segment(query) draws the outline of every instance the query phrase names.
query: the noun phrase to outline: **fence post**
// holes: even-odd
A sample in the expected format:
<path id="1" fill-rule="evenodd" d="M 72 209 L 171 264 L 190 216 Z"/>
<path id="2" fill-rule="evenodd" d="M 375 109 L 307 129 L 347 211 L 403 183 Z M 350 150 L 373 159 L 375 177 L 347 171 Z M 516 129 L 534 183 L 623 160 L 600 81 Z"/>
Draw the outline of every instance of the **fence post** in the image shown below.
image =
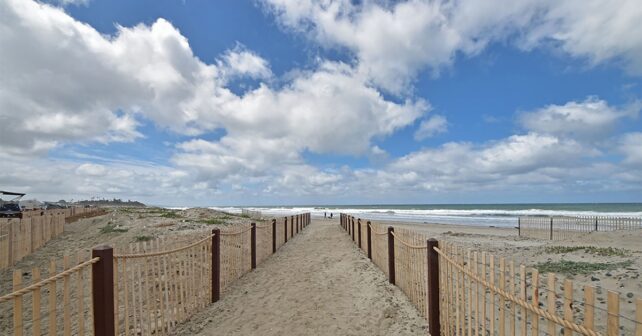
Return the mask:
<path id="1" fill-rule="evenodd" d="M 92 258 L 98 257 L 101 259 L 92 265 L 92 290 L 94 323 L 94 331 L 96 336 L 111 336 L 115 335 L 114 301 L 114 286 L 113 263 L 113 248 L 106 245 L 103 245 L 92 248 Z"/>
<path id="2" fill-rule="evenodd" d="M 291 216 L 290 230 L 291 238 L 294 236 L 294 216 Z"/>
<path id="3" fill-rule="evenodd" d="M 361 236 L 361 222 L 360 217 L 357 222 L 358 228 L 358 246 L 361 250 L 362 241 Z"/>
<path id="4" fill-rule="evenodd" d="M 300 219 L 300 215 L 296 215 L 296 234 L 300 233 L 299 232 Z"/>
<path id="5" fill-rule="evenodd" d="M 595 220 L 595 230 L 597 233 L 598 229 L 598 218 L 596 215 Z"/>
<path id="6" fill-rule="evenodd" d="M 371 260 L 372 258 L 371 239 L 371 228 L 370 226 L 371 222 L 369 221 L 367 221 L 367 254 L 369 259 Z"/>
<path id="7" fill-rule="evenodd" d="M 521 236 L 521 217 L 518 217 L 518 236 Z"/>
<path id="8" fill-rule="evenodd" d="M 272 219 L 272 250 L 274 254 L 276 251 L 276 219 Z"/>
<path id="9" fill-rule="evenodd" d="M 288 232 L 287 227 L 288 217 L 286 217 L 288 216 L 284 217 L 284 243 L 288 242 L 287 241 L 288 236 L 287 234 L 287 230 Z"/>
<path id="10" fill-rule="evenodd" d="M 349 216 L 346 215 L 345 219 L 344 220 L 344 224 L 346 233 L 349 234 Z"/>
<path id="11" fill-rule="evenodd" d="M 433 249 L 438 246 L 438 241 L 433 238 L 427 239 L 427 304 L 428 312 L 429 334 L 432 336 L 440 336 L 440 330 L 439 291 L 439 266 L 438 253 Z"/>
<path id="12" fill-rule="evenodd" d="M 389 279 L 390 283 L 395 284 L 395 259 L 394 261 L 395 256 L 394 251 L 394 235 L 393 237 L 394 228 L 390 226 L 387 231 L 388 235 L 388 261 L 389 275 Z"/>
<path id="13" fill-rule="evenodd" d="M 553 240 L 553 217 L 551 217 L 550 220 L 550 240 Z"/>
<path id="14" fill-rule="evenodd" d="M 349 236 L 350 232 L 349 228 L 350 224 L 349 226 L 350 217 L 348 216 L 346 216 L 345 222 L 346 232 Z"/>
<path id="15" fill-rule="evenodd" d="M 251 223 L 251 268 L 254 269 L 256 268 L 256 223 Z"/>
<path id="16" fill-rule="evenodd" d="M 220 239 L 221 235 L 220 233 L 220 229 L 213 229 L 212 232 L 213 233 L 211 251 L 212 251 L 211 280 L 211 303 L 217 302 L 220 298 Z"/>
<path id="17" fill-rule="evenodd" d="M 355 240 L 355 226 L 354 217 L 352 217 L 351 222 L 351 228 L 352 226 L 351 232 L 353 243 Z"/>
<path id="18" fill-rule="evenodd" d="M 350 224 L 350 217 L 352 216 L 348 216 L 347 220 L 346 221 L 346 225 L 348 228 L 346 231 L 348 232 L 348 236 L 351 235 L 350 230 L 351 225 Z"/>

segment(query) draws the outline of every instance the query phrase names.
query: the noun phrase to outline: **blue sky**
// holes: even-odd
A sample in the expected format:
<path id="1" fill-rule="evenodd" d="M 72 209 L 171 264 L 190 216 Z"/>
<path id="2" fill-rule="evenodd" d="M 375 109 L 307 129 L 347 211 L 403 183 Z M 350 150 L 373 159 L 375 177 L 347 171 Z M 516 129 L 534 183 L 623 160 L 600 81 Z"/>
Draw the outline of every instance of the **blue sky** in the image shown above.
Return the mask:
<path id="1" fill-rule="evenodd" d="M 1 73 L 0 91 L 0 158 L 4 163 L 0 173 L 0 187 L 22 191 L 40 199 L 116 197 L 167 205 L 341 204 L 374 203 L 642 202 L 642 34 L 636 24 L 642 20 L 642 9 L 633 1 L 620 1 L 617 7 L 604 0 L 554 2 L 528 1 L 507 7 L 502 1 L 420 1 L 380 2 L 260 0 L 252 1 L 52 1 L 10 0 L 0 6 Z"/>

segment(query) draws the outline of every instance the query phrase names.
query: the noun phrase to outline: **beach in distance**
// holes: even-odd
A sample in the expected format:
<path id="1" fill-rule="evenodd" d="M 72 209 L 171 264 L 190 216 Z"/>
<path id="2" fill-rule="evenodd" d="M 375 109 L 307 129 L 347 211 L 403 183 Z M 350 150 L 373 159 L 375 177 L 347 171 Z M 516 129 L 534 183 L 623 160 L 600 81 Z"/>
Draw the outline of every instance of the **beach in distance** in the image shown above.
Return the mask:
<path id="1" fill-rule="evenodd" d="M 212 209 L 236 213 L 240 213 L 242 208 L 260 211 L 265 214 L 277 216 L 284 215 L 298 211 L 310 212 L 313 217 L 323 217 L 331 214 L 346 213 L 364 219 L 401 222 L 449 224 L 475 226 L 490 226 L 510 228 L 517 226 L 518 216 L 603 216 L 626 217 L 642 217 L 642 203 L 541 203 L 531 204 L 434 204 L 380 205 L 320 205 L 296 206 L 212 207 Z"/>

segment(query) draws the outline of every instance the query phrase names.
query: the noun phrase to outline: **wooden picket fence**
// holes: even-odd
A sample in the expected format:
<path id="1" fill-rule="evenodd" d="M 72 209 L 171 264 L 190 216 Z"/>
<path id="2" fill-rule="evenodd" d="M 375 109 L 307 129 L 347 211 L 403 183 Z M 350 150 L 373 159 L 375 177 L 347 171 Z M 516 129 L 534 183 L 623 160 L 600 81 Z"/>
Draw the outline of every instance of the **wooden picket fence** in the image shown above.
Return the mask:
<path id="1" fill-rule="evenodd" d="M 74 207 L 66 209 L 36 210 L 31 210 L 23 212 L 21 218 L 0 218 L 0 269 L 6 268 L 13 265 L 24 257 L 32 253 L 54 238 L 63 233 L 65 221 L 69 218 L 73 218 L 94 213 L 100 213 L 102 210 L 98 208 L 88 208 Z"/>
<path id="2" fill-rule="evenodd" d="M 578 216 L 574 217 L 566 216 L 556 216 L 552 217 L 544 216 L 522 216 L 518 218 L 518 235 L 531 238 L 547 239 L 552 240 L 561 240 L 575 237 L 575 236 L 593 232 L 600 232 L 642 229 L 642 218 L 638 217 L 620 217 L 588 216 Z"/>
<path id="3" fill-rule="evenodd" d="M 516 264 L 511 260 L 496 257 L 488 253 L 466 249 L 451 242 L 434 240 L 416 231 L 400 227 L 386 227 L 345 214 L 340 214 L 340 225 L 350 235 L 357 246 L 386 274 L 390 281 L 401 289 L 419 311 L 425 314 L 431 335 L 575 335 L 628 335 L 642 336 L 642 298 L 622 298 L 618 292 L 592 286 L 575 286 L 572 281 L 553 273 L 541 274 L 536 269 Z M 605 292 L 606 300 L 596 300 L 600 292 Z M 622 314 L 622 310 L 632 312 L 636 315 Z M 634 307 L 625 306 L 629 302 L 634 302 Z"/>
<path id="4" fill-rule="evenodd" d="M 52 260 L 47 277 L 41 276 L 40 269 L 35 268 L 28 272 L 18 269 L 14 270 L 13 292 L 0 297 L 0 310 L 11 312 L 0 319 L 0 335 L 149 335 L 169 334 L 173 328 L 210 304 L 219 300 L 222 291 L 243 275 L 253 269 L 308 225 L 311 218 L 309 213 L 291 216 L 265 223 L 189 234 L 114 247 L 100 246 L 93 249 L 91 257 L 79 254 L 73 257 L 65 256 L 62 263 Z"/>

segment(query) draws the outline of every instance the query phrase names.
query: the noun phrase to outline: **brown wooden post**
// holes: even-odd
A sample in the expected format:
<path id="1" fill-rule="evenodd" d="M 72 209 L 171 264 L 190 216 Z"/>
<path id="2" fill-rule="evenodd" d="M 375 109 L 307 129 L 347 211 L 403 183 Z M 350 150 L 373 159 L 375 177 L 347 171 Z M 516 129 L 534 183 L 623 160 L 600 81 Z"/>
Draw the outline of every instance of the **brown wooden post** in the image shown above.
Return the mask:
<path id="1" fill-rule="evenodd" d="M 550 240 L 553 240 L 553 217 L 551 217 L 550 220 Z"/>
<path id="2" fill-rule="evenodd" d="M 251 268 L 254 269 L 256 268 L 256 223 L 251 223 L 251 231 L 250 229 L 251 235 Z"/>
<path id="3" fill-rule="evenodd" d="M 352 217 L 348 216 L 347 217 L 346 222 L 347 230 L 346 230 L 348 235 L 351 235 L 350 230 L 351 225 L 350 224 L 350 218 Z"/>
<path id="4" fill-rule="evenodd" d="M 299 232 L 300 219 L 300 215 L 296 215 L 296 234 L 300 233 Z"/>
<path id="5" fill-rule="evenodd" d="M 351 222 L 351 232 L 353 243 L 355 240 L 355 226 L 354 217 L 352 217 Z"/>
<path id="6" fill-rule="evenodd" d="M 595 222 L 595 230 L 597 233 L 598 229 L 598 218 L 596 215 Z"/>
<path id="7" fill-rule="evenodd" d="M 361 236 L 361 222 L 360 218 L 358 218 L 357 223 L 358 229 L 357 234 L 358 232 L 358 246 L 361 250 L 361 245 L 362 241 Z"/>
<path id="8" fill-rule="evenodd" d="M 349 216 L 346 215 L 345 222 L 345 229 L 347 234 L 349 234 Z"/>
<path id="9" fill-rule="evenodd" d="M 288 216 L 284 217 L 284 243 L 288 242 L 287 241 L 288 236 L 287 234 L 288 228 L 287 224 L 288 220 Z"/>
<path id="10" fill-rule="evenodd" d="M 272 219 L 272 248 L 274 254 L 276 251 L 276 219 Z"/>
<path id="11" fill-rule="evenodd" d="M 518 236 L 521 236 L 521 217 L 518 217 Z"/>
<path id="12" fill-rule="evenodd" d="M 290 231 L 291 237 L 295 236 L 294 235 L 294 216 L 291 216 Z"/>
<path id="13" fill-rule="evenodd" d="M 369 221 L 367 221 L 367 254 L 369 259 L 372 259 L 371 236 L 371 228 L 370 226 L 371 222 Z"/>
<path id="14" fill-rule="evenodd" d="M 440 330 L 439 289 L 439 266 L 438 253 L 433 249 L 438 246 L 438 241 L 433 238 L 427 240 L 427 298 L 428 314 L 429 334 L 432 336 L 440 336 Z"/>
<path id="15" fill-rule="evenodd" d="M 389 279 L 390 283 L 395 284 L 395 266 L 394 241 L 394 235 L 393 237 L 394 228 L 392 227 L 388 227 L 388 261 L 389 275 Z"/>
<path id="16" fill-rule="evenodd" d="M 213 303 L 219 301 L 220 297 L 220 237 L 221 239 L 220 229 L 213 229 L 212 232 L 213 233 L 211 251 L 212 251 L 211 280 L 211 302 Z"/>
<path id="17" fill-rule="evenodd" d="M 92 258 L 98 257 L 101 259 L 92 265 L 92 292 L 93 304 L 94 330 L 96 336 L 111 336 L 115 335 L 114 303 L 114 286 L 113 263 L 113 248 L 106 245 L 101 245 L 92 249 Z"/>

